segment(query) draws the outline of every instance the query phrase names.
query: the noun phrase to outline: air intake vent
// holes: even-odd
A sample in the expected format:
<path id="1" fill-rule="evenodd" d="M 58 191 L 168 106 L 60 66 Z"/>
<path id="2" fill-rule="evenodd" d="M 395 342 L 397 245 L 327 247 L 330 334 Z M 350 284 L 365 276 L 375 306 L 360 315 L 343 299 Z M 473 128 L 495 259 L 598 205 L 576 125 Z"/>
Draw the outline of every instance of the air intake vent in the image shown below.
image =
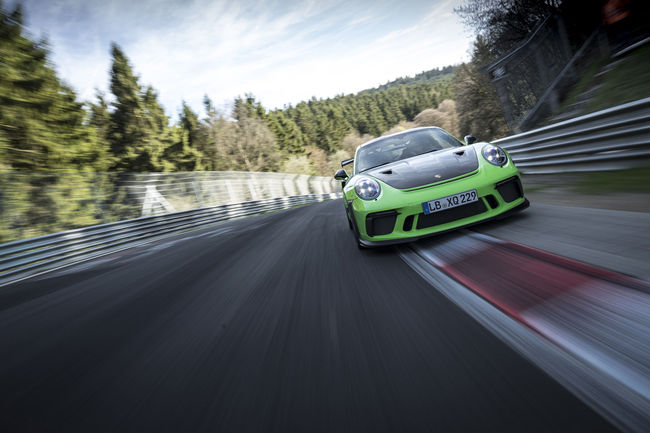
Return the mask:
<path id="1" fill-rule="evenodd" d="M 485 196 L 485 198 L 489 205 L 491 209 L 496 209 L 499 205 L 498 201 L 495 196 L 490 194 L 490 195 Z"/>
<path id="2" fill-rule="evenodd" d="M 414 215 L 410 215 L 406 217 L 403 226 L 403 231 L 410 231 L 412 228 L 414 219 Z"/>
<path id="3" fill-rule="evenodd" d="M 394 209 L 389 211 L 386 211 L 368 214 L 366 217 L 366 231 L 369 236 L 385 235 L 391 233 L 394 229 L 395 224 L 398 213 Z"/>
<path id="4" fill-rule="evenodd" d="M 502 196 L 503 200 L 509 203 L 523 196 L 523 190 L 520 181 L 518 177 L 514 177 L 501 182 L 496 184 L 496 188 L 500 195 Z"/>

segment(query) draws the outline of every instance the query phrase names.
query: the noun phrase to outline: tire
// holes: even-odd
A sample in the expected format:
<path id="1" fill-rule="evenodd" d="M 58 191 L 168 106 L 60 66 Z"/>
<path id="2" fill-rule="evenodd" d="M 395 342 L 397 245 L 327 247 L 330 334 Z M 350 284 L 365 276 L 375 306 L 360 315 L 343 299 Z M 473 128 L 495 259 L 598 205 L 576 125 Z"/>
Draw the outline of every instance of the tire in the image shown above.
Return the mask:
<path id="1" fill-rule="evenodd" d="M 352 231 L 352 232 L 355 242 L 356 245 L 359 250 L 365 250 L 368 248 L 364 246 L 363 246 L 360 241 L 358 232 L 357 231 L 356 226 L 357 225 L 352 223 L 352 218 L 350 214 L 352 212 L 346 212 L 348 218 L 348 222 Z"/>

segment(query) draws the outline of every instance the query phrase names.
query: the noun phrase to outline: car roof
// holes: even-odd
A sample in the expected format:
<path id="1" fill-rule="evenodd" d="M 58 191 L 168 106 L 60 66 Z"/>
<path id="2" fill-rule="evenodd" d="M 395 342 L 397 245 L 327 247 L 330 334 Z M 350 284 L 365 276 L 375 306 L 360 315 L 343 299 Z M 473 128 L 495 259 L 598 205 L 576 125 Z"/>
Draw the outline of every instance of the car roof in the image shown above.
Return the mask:
<path id="1" fill-rule="evenodd" d="M 363 144 L 359 146 L 357 150 L 361 148 L 371 144 L 377 141 L 392 137 L 403 135 L 409 133 L 420 130 L 434 129 L 438 129 L 441 130 L 442 128 L 434 126 L 428 126 L 424 127 L 419 127 L 406 130 L 384 136 L 378 137 Z"/>

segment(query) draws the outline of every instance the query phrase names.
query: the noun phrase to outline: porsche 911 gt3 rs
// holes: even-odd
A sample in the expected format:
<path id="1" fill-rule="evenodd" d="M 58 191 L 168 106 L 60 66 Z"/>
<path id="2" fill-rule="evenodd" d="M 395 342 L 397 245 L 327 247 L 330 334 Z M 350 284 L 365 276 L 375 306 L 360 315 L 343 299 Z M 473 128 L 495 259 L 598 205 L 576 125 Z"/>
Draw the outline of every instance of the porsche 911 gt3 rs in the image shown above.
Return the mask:
<path id="1" fill-rule="evenodd" d="M 341 181 L 345 208 L 349 224 L 360 247 L 368 247 L 399 243 L 505 216 L 528 207 L 529 203 L 524 196 L 519 173 L 506 151 L 487 142 L 475 142 L 474 137 L 466 136 L 464 144 L 440 127 L 426 127 L 413 129 L 375 139 L 358 147 L 354 158 L 342 162 L 342 166 L 354 163 L 351 177 L 343 168 L 333 176 Z"/>

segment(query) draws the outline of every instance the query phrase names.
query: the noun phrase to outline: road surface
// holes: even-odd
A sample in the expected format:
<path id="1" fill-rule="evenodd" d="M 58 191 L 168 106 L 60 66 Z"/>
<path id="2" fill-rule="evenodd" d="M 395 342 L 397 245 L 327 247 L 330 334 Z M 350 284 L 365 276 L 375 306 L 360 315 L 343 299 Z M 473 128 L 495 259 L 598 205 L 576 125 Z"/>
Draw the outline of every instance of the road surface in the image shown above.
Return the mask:
<path id="1" fill-rule="evenodd" d="M 232 222 L 170 238 L 4 287 L 0 292 L 0 430 L 8 432 L 449 432 L 594 432 L 615 431 L 613 426 L 550 377 L 489 332 L 403 262 L 394 248 L 359 252 L 350 234 L 340 199 Z"/>

